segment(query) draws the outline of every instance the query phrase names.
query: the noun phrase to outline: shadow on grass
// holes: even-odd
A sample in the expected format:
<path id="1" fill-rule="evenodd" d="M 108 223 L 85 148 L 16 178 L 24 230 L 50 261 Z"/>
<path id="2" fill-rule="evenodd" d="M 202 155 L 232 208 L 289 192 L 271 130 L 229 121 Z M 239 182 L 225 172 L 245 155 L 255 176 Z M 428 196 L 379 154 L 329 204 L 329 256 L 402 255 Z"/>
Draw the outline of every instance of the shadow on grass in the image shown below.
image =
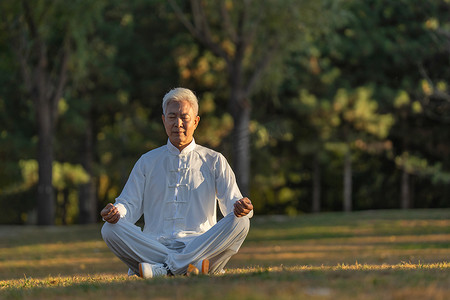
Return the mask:
<path id="1" fill-rule="evenodd" d="M 39 244 L 58 243 L 62 243 L 82 241 L 94 241 L 101 240 L 101 232 L 100 234 L 102 224 L 93 224 L 89 225 L 81 225 L 59 226 L 30 226 L 8 225 L 0 225 L 0 247 L 22 246 Z"/>
<path id="2" fill-rule="evenodd" d="M 255 217 L 252 223 L 252 228 L 246 242 L 264 241 L 269 242 L 280 241 L 301 241 L 314 239 L 318 240 L 323 239 L 386 236 L 426 235 L 438 233 L 441 234 L 450 234 L 450 209 L 441 209 L 439 210 L 414 210 L 400 211 L 396 210 L 378 211 L 364 211 L 348 213 L 327 213 L 304 215 L 292 217 L 286 216 L 269 216 Z"/>

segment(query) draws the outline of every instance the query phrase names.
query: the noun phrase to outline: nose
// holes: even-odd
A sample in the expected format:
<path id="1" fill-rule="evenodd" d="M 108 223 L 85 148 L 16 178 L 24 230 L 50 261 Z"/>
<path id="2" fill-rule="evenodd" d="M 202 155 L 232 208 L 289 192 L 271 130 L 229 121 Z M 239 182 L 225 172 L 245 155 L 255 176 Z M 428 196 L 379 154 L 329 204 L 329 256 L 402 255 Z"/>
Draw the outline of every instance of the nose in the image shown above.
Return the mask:
<path id="1" fill-rule="evenodd" d="M 176 118 L 175 122 L 175 126 L 178 127 L 182 127 L 182 123 L 183 123 L 181 119 L 182 118 Z"/>

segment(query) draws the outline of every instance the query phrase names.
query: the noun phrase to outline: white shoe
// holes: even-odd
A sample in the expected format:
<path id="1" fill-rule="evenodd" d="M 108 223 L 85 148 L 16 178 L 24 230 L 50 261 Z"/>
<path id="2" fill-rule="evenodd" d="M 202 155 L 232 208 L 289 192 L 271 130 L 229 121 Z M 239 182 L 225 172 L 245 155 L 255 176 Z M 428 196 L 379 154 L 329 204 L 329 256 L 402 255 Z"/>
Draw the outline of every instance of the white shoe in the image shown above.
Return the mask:
<path id="1" fill-rule="evenodd" d="M 139 276 L 146 279 L 156 277 L 167 276 L 168 274 L 168 270 L 163 266 L 165 265 L 161 264 L 140 263 L 139 266 Z"/>
<path id="2" fill-rule="evenodd" d="M 189 263 L 186 275 L 189 276 L 203 274 L 205 275 L 208 274 L 209 270 L 209 260 L 207 259 L 203 259 L 205 260 L 201 260 L 194 265 Z"/>

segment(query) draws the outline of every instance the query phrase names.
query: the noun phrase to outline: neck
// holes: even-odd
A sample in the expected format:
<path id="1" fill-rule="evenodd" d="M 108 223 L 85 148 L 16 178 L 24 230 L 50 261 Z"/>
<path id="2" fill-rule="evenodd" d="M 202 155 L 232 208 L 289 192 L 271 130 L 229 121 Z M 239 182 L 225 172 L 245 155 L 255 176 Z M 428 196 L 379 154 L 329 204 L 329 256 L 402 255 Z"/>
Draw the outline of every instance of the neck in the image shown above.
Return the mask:
<path id="1" fill-rule="evenodd" d="M 180 152 L 192 143 L 193 139 L 192 138 L 189 142 L 181 144 L 175 144 L 171 141 L 170 141 L 173 146 L 177 148 Z"/>

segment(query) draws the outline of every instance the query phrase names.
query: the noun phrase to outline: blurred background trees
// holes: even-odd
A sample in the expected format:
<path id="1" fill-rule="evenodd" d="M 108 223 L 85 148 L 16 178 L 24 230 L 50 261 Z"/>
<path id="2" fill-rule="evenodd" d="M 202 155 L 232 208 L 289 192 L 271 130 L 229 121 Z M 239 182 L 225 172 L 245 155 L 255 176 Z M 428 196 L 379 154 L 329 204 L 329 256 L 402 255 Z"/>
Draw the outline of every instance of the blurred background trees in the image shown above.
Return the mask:
<path id="1" fill-rule="evenodd" d="M 161 99 L 166 92 L 177 85 L 191 88 L 199 95 L 201 123 L 196 133 L 196 142 L 224 153 L 233 164 L 241 189 L 252 198 L 258 214 L 294 214 L 323 211 L 427 207 L 448 207 L 450 203 L 450 94 L 449 90 L 450 68 L 450 3 L 445 0 L 419 1 L 355 0 L 323 1 L 186 1 L 138 0 L 125 2 L 117 0 L 87 1 L 5 1 L 0 3 L 0 204 L 4 208 L 0 214 L 1 223 L 62 224 L 97 222 L 99 209 L 119 194 L 134 163 L 140 155 L 165 143 L 167 139 L 161 123 Z"/>

